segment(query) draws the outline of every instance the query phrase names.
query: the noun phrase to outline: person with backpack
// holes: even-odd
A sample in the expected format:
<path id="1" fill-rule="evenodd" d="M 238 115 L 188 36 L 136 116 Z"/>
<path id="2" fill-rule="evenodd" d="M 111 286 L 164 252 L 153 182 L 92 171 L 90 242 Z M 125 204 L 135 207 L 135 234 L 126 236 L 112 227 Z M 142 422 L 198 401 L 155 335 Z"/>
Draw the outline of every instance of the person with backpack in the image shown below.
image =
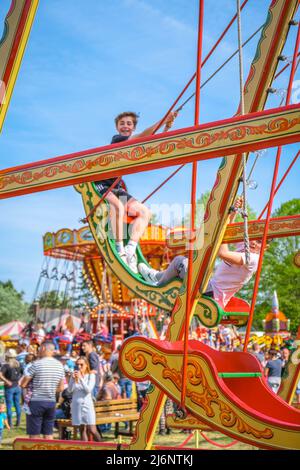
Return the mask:
<path id="1" fill-rule="evenodd" d="M 281 384 L 282 366 L 282 361 L 280 357 L 280 353 L 274 349 L 269 351 L 270 358 L 267 362 L 264 370 L 265 376 L 267 380 L 267 384 L 272 391 L 277 394 Z"/>
<path id="2" fill-rule="evenodd" d="M 22 373 L 21 367 L 19 363 L 16 359 L 17 354 L 14 349 L 7 349 L 5 356 L 6 363 L 2 365 L 0 376 L 0 380 L 4 381 L 5 389 L 5 397 L 7 412 L 7 418 L 9 426 L 12 427 L 12 407 L 14 406 L 16 413 L 16 427 L 20 426 L 21 414 L 21 397 L 22 393 L 21 388 L 19 385 L 19 380 L 21 379 Z"/>
<path id="3" fill-rule="evenodd" d="M 59 404 L 55 411 L 55 418 L 54 427 L 58 429 L 58 425 L 57 420 L 64 419 L 71 419 L 71 410 L 72 396 L 72 392 L 69 391 L 67 387 L 62 391 Z M 68 428 L 63 428 L 62 435 L 62 439 L 66 439 L 66 440 L 70 439 L 71 435 L 71 432 L 66 429 Z"/>

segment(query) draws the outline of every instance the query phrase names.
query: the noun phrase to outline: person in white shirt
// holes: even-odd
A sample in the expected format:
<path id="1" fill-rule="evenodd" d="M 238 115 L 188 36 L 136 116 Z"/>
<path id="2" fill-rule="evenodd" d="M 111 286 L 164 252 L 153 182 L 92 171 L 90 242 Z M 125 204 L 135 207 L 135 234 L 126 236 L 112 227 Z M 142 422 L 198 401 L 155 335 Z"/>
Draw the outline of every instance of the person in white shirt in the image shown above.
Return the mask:
<path id="1" fill-rule="evenodd" d="M 243 243 L 238 243 L 235 251 L 230 250 L 227 244 L 221 244 L 218 255 L 221 261 L 217 266 L 215 272 L 210 280 L 205 294 L 213 297 L 220 306 L 224 308 L 232 297 L 248 282 L 257 270 L 262 240 L 250 240 L 250 257 L 248 265 L 246 262 L 245 248 Z M 163 271 L 158 271 L 151 268 L 144 263 L 139 264 L 139 271 L 147 282 L 153 285 L 159 286 L 165 284 L 175 277 L 178 277 L 182 279 L 186 276 L 188 268 L 188 258 L 181 256 L 177 256 L 172 261 L 167 269 Z M 229 218 L 229 222 L 233 222 L 235 216 L 234 212 L 241 206 L 241 199 L 237 199 L 233 212 Z"/>
<path id="2" fill-rule="evenodd" d="M 223 260 L 218 265 L 215 272 L 210 280 L 205 294 L 213 297 L 220 306 L 224 308 L 232 297 L 249 281 L 257 269 L 261 244 L 261 240 L 254 240 L 250 242 L 250 261 L 247 266 L 245 259 L 245 252 L 238 250 L 234 251 L 230 251 L 227 244 L 221 245 L 218 256 Z M 143 264 L 143 268 L 138 267 L 143 271 L 143 276 L 148 282 L 158 286 L 170 281 L 173 277 L 178 277 L 182 279 L 186 276 L 188 267 L 188 259 L 183 256 L 176 256 L 165 271 L 157 271 Z"/>

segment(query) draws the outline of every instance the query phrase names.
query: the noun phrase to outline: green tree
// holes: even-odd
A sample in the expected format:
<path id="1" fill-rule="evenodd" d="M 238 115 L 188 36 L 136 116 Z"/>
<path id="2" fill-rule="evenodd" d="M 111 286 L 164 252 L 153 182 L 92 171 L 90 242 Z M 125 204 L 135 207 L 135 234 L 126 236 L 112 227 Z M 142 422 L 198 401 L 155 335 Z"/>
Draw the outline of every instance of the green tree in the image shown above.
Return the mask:
<path id="1" fill-rule="evenodd" d="M 62 309 L 70 307 L 72 302 L 72 298 L 70 296 L 66 295 L 65 296 L 63 292 L 58 292 L 54 290 L 52 290 L 47 292 L 47 291 L 42 293 L 39 297 L 38 299 L 39 307 L 41 308 Z"/>
<path id="2" fill-rule="evenodd" d="M 23 298 L 25 292 L 18 292 L 13 285 L 12 281 L 2 282 L 0 280 L 0 324 L 4 324 L 11 321 L 16 320 L 29 321 L 28 306 Z"/>
<path id="3" fill-rule="evenodd" d="M 210 196 L 210 191 L 206 191 L 197 199 L 196 204 L 196 227 L 199 227 L 203 219 L 203 218 L 205 211 L 206 206 Z M 252 209 L 250 205 L 247 203 L 248 220 L 254 220 L 258 217 L 257 216 L 256 212 Z M 187 214 L 184 219 L 183 223 L 187 226 L 189 226 L 190 220 L 190 214 Z M 238 214 L 235 220 L 235 222 L 242 222 L 243 218 L 241 214 Z"/>
<path id="4" fill-rule="evenodd" d="M 263 267 L 259 287 L 259 292 L 256 305 L 255 312 L 254 326 L 258 329 L 262 329 L 262 321 L 267 313 L 271 310 L 273 291 L 276 290 L 278 295 L 280 309 L 291 321 L 291 330 L 296 331 L 300 321 L 300 272 L 293 262 L 294 257 L 296 253 L 300 248 L 300 237 L 287 237 L 283 238 L 274 239 L 265 253 Z M 272 215 L 273 217 L 286 216 L 300 214 L 300 199 L 294 199 L 282 204 Z M 254 279 L 240 291 L 241 297 L 251 301 Z"/>
<path id="5" fill-rule="evenodd" d="M 86 279 L 83 273 L 80 273 L 79 280 L 78 288 L 79 294 L 75 300 L 75 304 L 74 307 L 76 308 L 80 308 L 84 309 L 88 308 L 92 309 L 93 308 L 99 303 L 98 300 L 92 292 L 90 288 L 91 282 L 91 281 Z"/>
<path id="6" fill-rule="evenodd" d="M 203 219 L 205 212 L 206 205 L 208 201 L 210 195 L 210 191 L 206 191 L 197 199 L 196 204 L 196 219 L 195 221 L 197 229 L 199 227 L 203 221 Z M 189 212 L 184 218 L 182 222 L 182 223 L 185 227 L 189 227 L 190 225 L 190 221 L 191 215 Z"/>

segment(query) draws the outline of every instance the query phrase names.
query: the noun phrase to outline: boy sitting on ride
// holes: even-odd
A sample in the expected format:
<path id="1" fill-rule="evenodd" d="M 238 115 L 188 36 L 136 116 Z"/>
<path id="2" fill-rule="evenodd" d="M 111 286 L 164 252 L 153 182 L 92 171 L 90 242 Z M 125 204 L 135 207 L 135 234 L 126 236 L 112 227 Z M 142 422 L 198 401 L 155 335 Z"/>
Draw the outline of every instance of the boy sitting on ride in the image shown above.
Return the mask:
<path id="1" fill-rule="evenodd" d="M 250 240 L 250 257 L 249 264 L 246 264 L 245 248 L 243 243 L 238 243 L 236 251 L 230 251 L 227 244 L 221 244 L 218 255 L 221 260 L 209 282 L 205 295 L 213 297 L 220 306 L 224 308 L 232 297 L 242 288 L 244 284 L 248 283 L 252 276 L 257 271 L 259 256 L 261 248 L 261 240 Z M 188 258 L 181 256 L 176 256 L 165 271 L 157 271 L 151 268 L 144 263 L 140 263 L 138 267 L 141 274 L 146 281 L 153 285 L 159 286 L 168 282 L 176 276 L 182 279 L 186 276 L 188 268 Z M 229 217 L 229 222 L 233 223 L 237 210 L 242 204 L 242 199 L 238 198 Z"/>
<path id="2" fill-rule="evenodd" d="M 106 195 L 105 199 L 109 202 L 110 208 L 110 217 L 112 230 L 116 241 L 116 249 L 123 262 L 125 262 L 134 273 L 138 273 L 136 251 L 139 240 L 143 234 L 150 221 L 151 214 L 149 210 L 145 205 L 138 201 L 124 189 L 124 184 L 121 179 L 116 186 Z M 130 111 L 119 114 L 115 119 L 115 123 L 118 134 L 113 136 L 111 143 L 117 143 L 134 138 L 151 135 L 159 123 L 156 123 L 139 134 L 133 135 L 137 125 L 138 117 L 136 113 Z M 123 223 L 124 215 L 134 217 L 131 227 L 130 239 L 128 243 L 124 248 L 124 242 Z M 104 195 L 117 178 L 112 178 L 95 182 L 96 188 L 100 196 Z M 164 132 L 170 129 L 178 112 L 171 112 L 162 124 L 165 124 Z"/>

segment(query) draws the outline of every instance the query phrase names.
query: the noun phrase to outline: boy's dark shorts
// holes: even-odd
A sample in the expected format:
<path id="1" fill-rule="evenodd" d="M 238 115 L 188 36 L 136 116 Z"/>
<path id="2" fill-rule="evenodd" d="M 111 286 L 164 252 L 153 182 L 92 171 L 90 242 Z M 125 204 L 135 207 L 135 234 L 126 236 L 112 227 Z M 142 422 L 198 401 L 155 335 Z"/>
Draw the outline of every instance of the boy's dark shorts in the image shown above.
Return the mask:
<path id="1" fill-rule="evenodd" d="M 110 191 L 119 198 L 124 205 L 131 199 L 134 199 L 133 196 L 123 189 L 124 188 L 119 187 L 115 187 Z M 101 197 L 106 193 L 109 188 L 110 187 L 106 185 L 101 182 L 95 182 L 94 184 L 96 188 L 98 193 Z"/>
<path id="2" fill-rule="evenodd" d="M 29 406 L 30 408 L 31 414 L 26 416 L 26 431 L 28 435 L 52 435 L 54 426 L 56 404 L 55 402 L 43 401 L 31 401 Z"/>

